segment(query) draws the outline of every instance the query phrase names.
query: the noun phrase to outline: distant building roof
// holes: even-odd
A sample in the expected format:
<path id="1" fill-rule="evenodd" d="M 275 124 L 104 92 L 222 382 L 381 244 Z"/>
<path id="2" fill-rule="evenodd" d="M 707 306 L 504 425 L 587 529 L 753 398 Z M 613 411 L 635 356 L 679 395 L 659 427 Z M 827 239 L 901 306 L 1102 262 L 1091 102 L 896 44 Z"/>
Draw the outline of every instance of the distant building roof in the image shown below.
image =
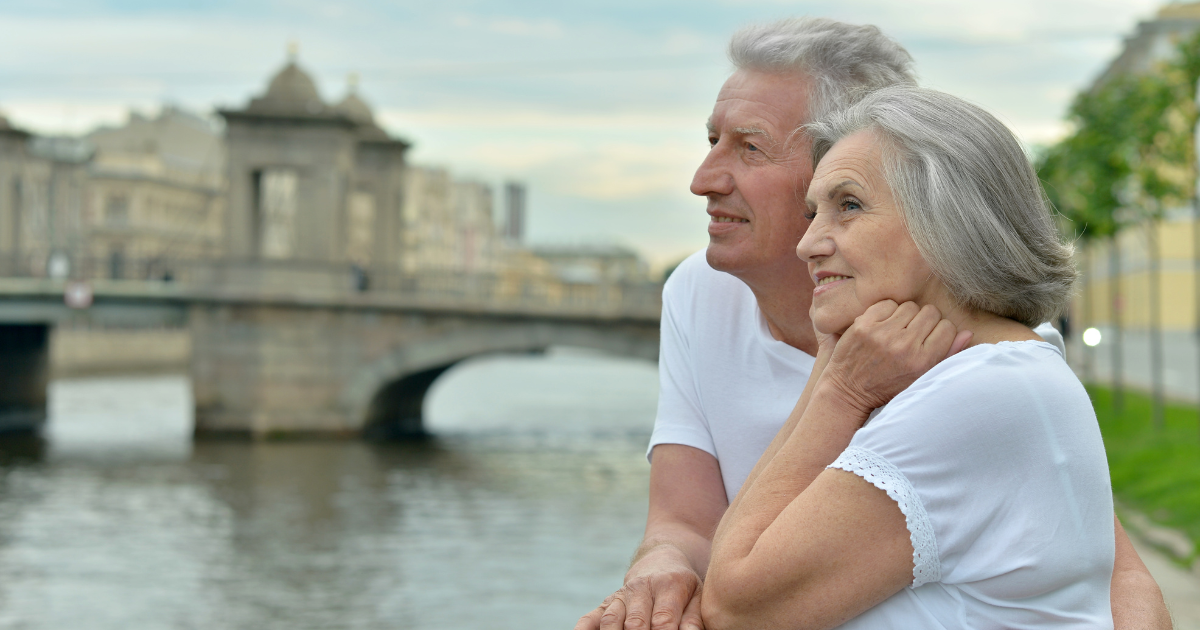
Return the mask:
<path id="1" fill-rule="evenodd" d="M 390 140 L 389 135 L 375 121 L 373 113 L 370 107 L 359 95 L 357 91 L 358 80 L 357 75 L 351 74 L 348 81 L 348 92 L 341 102 L 334 106 L 334 109 L 353 121 L 360 126 L 360 135 L 367 139 L 378 140 Z"/>
<path id="2" fill-rule="evenodd" d="M 1156 64 L 1172 57 L 1182 38 L 1190 36 L 1200 29 L 1200 2 L 1170 3 L 1159 9 L 1154 19 L 1138 22 L 1135 33 L 1125 38 L 1122 50 L 1092 85 L 1093 90 L 1116 77 L 1127 74 L 1138 74 L 1150 71 Z"/>
<path id="3" fill-rule="evenodd" d="M 60 162 L 80 164 L 90 161 L 95 153 L 95 147 L 85 138 L 62 136 L 36 136 L 31 141 L 29 146 L 31 154 L 42 158 Z"/>
<path id="4" fill-rule="evenodd" d="M 349 93 L 339 104 L 331 106 L 323 102 L 313 78 L 296 63 L 294 48 L 290 48 L 288 63 L 270 80 L 266 92 L 261 96 L 253 98 L 245 108 L 240 110 L 219 109 L 218 113 L 227 120 L 275 119 L 301 124 L 331 125 L 354 128 L 363 143 L 369 146 L 383 147 L 389 150 L 405 150 L 410 146 L 408 142 L 398 138 L 393 138 L 375 122 L 371 109 L 356 91 L 357 77 L 352 77 Z"/>
<path id="5" fill-rule="evenodd" d="M 0 114 L 0 135 L 15 136 L 22 138 L 26 138 L 30 137 L 30 133 L 12 126 L 6 117 Z"/>
<path id="6" fill-rule="evenodd" d="M 1200 2 L 1191 2 L 1187 3 L 1170 3 L 1160 8 L 1157 14 L 1157 19 L 1193 19 L 1200 20 Z"/>

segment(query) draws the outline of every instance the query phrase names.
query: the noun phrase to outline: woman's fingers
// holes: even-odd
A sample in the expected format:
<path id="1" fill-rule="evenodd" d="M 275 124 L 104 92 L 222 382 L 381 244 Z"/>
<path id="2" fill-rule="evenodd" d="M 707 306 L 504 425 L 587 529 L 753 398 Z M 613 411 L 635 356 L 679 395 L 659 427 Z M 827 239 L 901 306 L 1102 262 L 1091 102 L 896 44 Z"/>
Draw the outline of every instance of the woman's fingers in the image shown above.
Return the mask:
<path id="1" fill-rule="evenodd" d="M 863 323 L 878 323 L 889 319 L 894 313 L 899 306 L 895 301 L 888 299 L 876 303 L 869 307 L 857 319 L 863 321 Z"/>
<path id="2" fill-rule="evenodd" d="M 914 302 L 909 301 L 898 305 L 892 313 L 886 320 L 886 324 L 902 329 L 908 326 L 920 311 L 920 307 Z"/>
<path id="3" fill-rule="evenodd" d="M 957 334 L 957 330 L 953 323 L 945 319 L 941 319 L 939 314 L 937 319 L 922 343 L 922 350 L 931 366 L 949 355 Z"/>
<path id="4" fill-rule="evenodd" d="M 954 355 L 966 348 L 973 337 L 973 332 L 968 330 L 963 330 L 958 332 L 952 344 L 947 357 Z"/>

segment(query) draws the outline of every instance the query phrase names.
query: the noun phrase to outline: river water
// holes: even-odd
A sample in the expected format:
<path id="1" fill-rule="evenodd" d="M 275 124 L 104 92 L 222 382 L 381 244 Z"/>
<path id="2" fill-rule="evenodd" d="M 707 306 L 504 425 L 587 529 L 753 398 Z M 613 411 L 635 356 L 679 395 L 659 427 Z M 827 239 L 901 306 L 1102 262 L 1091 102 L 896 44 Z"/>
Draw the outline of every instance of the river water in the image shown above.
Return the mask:
<path id="1" fill-rule="evenodd" d="M 655 409 L 657 378 L 653 364 L 564 350 L 541 357 L 493 357 L 460 364 L 437 381 L 427 400 L 428 425 L 437 437 L 420 443 L 190 441 L 190 387 L 183 376 L 65 380 L 52 383 L 49 425 L 44 440 L 0 441 L 0 628 L 68 630 L 262 628 L 524 629 L 567 628 L 617 586 L 644 525 L 649 467 L 643 455 Z"/>

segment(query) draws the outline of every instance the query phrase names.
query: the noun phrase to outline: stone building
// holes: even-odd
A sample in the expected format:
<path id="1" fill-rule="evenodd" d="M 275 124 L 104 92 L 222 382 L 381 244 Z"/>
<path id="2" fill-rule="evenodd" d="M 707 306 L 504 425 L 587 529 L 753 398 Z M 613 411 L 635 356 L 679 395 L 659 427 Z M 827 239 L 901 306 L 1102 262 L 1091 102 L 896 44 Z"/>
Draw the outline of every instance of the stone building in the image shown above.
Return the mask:
<path id="1" fill-rule="evenodd" d="M 330 105 L 323 100 L 312 78 L 296 64 L 294 56 L 270 81 L 265 92 L 240 109 L 219 109 L 226 123 L 228 200 L 224 234 L 228 258 L 283 261 L 322 265 L 353 265 L 373 272 L 386 273 L 400 265 L 401 204 L 404 198 L 405 154 L 409 143 L 391 137 L 375 123 L 370 109 L 352 87 L 343 101 Z"/>
<path id="2" fill-rule="evenodd" d="M 48 275 L 64 277 L 70 273 L 84 239 L 84 198 L 91 148 L 79 139 L 58 137 L 37 137 L 11 126 L 5 118 L 0 117 L 0 272 L 9 275 Z"/>
<path id="3" fill-rule="evenodd" d="M 494 225 L 492 189 L 484 183 L 466 180 L 455 180 L 447 169 L 442 168 L 410 166 L 407 173 L 402 230 L 403 252 L 401 270 L 406 275 L 429 273 L 442 274 L 495 273 L 503 250 Z"/>
<path id="4" fill-rule="evenodd" d="M 1178 44 L 1185 38 L 1194 35 L 1200 27 L 1200 2 L 1170 3 L 1160 8 L 1153 19 L 1139 22 L 1134 33 L 1126 38 L 1121 51 L 1096 80 L 1094 85 L 1101 85 L 1113 77 L 1129 74 L 1139 74 L 1151 71 L 1156 64 L 1174 56 Z"/>
<path id="5" fill-rule="evenodd" d="M 88 217 L 87 256 L 99 266 L 98 274 L 114 278 L 165 278 L 181 271 L 175 267 L 193 259 L 216 258 L 224 254 L 223 231 L 224 205 L 224 147 L 219 128 L 212 122 L 168 105 L 154 119 L 133 112 L 125 126 L 96 129 L 85 137 L 96 151 L 90 166 L 86 209 Z"/>

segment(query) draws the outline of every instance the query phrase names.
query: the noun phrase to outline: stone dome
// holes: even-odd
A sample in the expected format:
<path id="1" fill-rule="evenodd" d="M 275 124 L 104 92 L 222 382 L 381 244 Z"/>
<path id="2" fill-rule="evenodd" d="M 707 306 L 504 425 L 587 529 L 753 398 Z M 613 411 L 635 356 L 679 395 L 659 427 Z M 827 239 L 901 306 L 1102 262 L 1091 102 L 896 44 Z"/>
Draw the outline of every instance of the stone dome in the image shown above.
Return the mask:
<path id="1" fill-rule="evenodd" d="M 311 77 L 298 66 L 294 61 L 290 61 L 270 82 L 268 89 L 263 98 L 272 100 L 285 101 L 296 101 L 305 102 L 314 100 L 319 101 L 321 100 L 315 84 Z"/>
<path id="2" fill-rule="evenodd" d="M 313 79 L 293 59 L 271 79 L 266 92 L 263 96 L 252 99 L 246 111 L 255 113 L 317 116 L 330 114 L 329 108 L 322 100 Z"/>
<path id="3" fill-rule="evenodd" d="M 373 114 L 369 106 L 354 92 L 350 92 L 342 101 L 335 106 L 336 110 L 360 125 L 367 124 L 374 124 L 374 119 Z"/>
<path id="4" fill-rule="evenodd" d="M 387 133 L 376 124 L 371 108 L 358 94 L 356 89 L 358 80 L 356 75 L 351 75 L 349 82 L 349 91 L 342 101 L 334 106 L 335 110 L 358 125 L 360 135 L 365 138 L 374 139 L 388 139 Z"/>

